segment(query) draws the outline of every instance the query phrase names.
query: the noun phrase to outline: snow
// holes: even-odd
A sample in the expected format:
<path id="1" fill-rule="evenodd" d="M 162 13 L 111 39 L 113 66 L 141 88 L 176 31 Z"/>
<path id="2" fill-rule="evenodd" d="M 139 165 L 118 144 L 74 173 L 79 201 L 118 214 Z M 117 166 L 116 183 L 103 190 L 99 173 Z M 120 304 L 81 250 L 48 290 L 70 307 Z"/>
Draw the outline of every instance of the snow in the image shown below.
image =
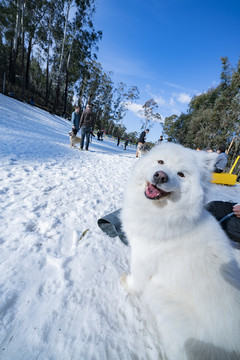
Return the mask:
<path id="1" fill-rule="evenodd" d="M 1 196 L 0 227 L 0 358 L 6 360 L 19 359 L 28 360 L 69 360 L 140 359 L 145 360 L 158 359 L 161 351 L 154 329 L 144 317 L 138 299 L 126 293 L 120 282 L 121 275 L 129 271 L 130 251 L 118 238 L 110 238 L 99 230 L 97 223 L 98 218 L 121 207 L 124 189 L 132 167 L 136 161 L 135 148 L 128 147 L 126 151 L 116 146 L 116 142 L 105 139 L 102 143 L 94 137 L 88 152 L 70 148 L 68 133 L 71 129 L 70 122 L 37 108 L 0 94 L 0 192 Z M 212 184 L 209 199 L 230 200 L 240 202 L 240 186 L 226 187 Z"/>

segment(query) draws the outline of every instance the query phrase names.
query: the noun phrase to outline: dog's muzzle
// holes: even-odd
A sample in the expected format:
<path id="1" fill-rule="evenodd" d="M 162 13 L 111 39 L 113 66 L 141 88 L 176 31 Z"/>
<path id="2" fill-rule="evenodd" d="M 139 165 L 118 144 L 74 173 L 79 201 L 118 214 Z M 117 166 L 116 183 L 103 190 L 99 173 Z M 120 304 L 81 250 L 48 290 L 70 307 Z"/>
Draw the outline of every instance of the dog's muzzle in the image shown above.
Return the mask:
<path id="1" fill-rule="evenodd" d="M 168 195 L 172 193 L 168 192 L 167 192 L 159 188 L 160 185 L 168 182 L 168 176 L 165 172 L 161 171 L 156 171 L 154 175 L 153 176 L 153 183 L 147 183 L 147 187 L 145 191 L 145 195 L 148 199 L 155 200 L 159 200 L 159 199 Z"/>

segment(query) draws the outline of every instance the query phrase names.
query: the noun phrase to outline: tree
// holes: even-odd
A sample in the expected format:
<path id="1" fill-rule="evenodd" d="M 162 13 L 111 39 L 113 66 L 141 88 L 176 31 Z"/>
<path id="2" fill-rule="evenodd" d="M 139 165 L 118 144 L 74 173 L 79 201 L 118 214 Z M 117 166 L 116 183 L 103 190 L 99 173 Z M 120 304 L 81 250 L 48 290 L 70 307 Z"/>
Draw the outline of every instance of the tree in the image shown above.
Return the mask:
<path id="1" fill-rule="evenodd" d="M 63 63 L 63 58 L 65 45 L 67 33 L 68 18 L 69 18 L 70 7 L 72 3 L 72 0 L 68 0 L 66 6 L 67 7 L 65 19 L 64 31 L 62 45 L 61 50 L 61 54 L 58 68 L 57 77 L 57 81 L 56 92 L 55 97 L 53 110 L 55 114 L 56 111 L 56 109 L 59 99 L 60 87 L 61 83 L 61 79 Z"/>
<path id="2" fill-rule="evenodd" d="M 215 88 L 211 89 L 206 92 L 191 99 L 189 106 L 189 110 L 187 114 L 182 114 L 179 116 L 174 115 L 165 119 L 164 127 L 164 132 L 168 135 L 171 140 L 193 148 L 199 147 L 203 149 L 209 147 L 216 149 L 221 143 L 228 147 L 234 137 L 233 145 L 229 154 L 230 164 L 231 160 L 235 158 L 239 150 L 240 144 L 240 97 L 239 93 L 240 87 L 240 60 L 237 67 L 233 68 L 226 57 L 221 59 L 222 63 L 221 83 Z"/>
<path id="3" fill-rule="evenodd" d="M 146 101 L 142 108 L 139 112 L 140 115 L 145 118 L 145 122 L 142 127 L 145 131 L 149 125 L 149 123 L 154 122 L 159 122 L 162 120 L 160 114 L 156 112 L 154 112 L 158 107 L 157 103 L 153 100 L 155 99 L 151 99 L 147 101 Z"/>
<path id="4" fill-rule="evenodd" d="M 58 67 L 56 70 L 57 76 L 57 82 L 54 106 L 54 112 L 55 112 L 58 104 L 63 75 L 62 72 L 63 66 L 65 70 L 65 84 L 64 91 L 66 100 L 66 98 L 70 81 L 70 69 L 71 67 L 70 60 L 72 60 L 72 55 L 75 54 L 75 59 L 72 61 L 77 61 L 79 64 L 91 58 L 92 54 L 92 50 L 102 35 L 101 31 L 96 32 L 91 19 L 95 11 L 94 0 L 72 0 L 68 0 L 66 4 L 66 9 L 65 22 L 61 50 L 61 54 Z M 74 17 L 70 20 L 69 19 L 70 8 L 74 2 L 75 9 L 76 9 Z M 74 46 L 78 45 L 78 52 L 74 51 Z M 94 53 L 92 57 L 97 57 Z"/>

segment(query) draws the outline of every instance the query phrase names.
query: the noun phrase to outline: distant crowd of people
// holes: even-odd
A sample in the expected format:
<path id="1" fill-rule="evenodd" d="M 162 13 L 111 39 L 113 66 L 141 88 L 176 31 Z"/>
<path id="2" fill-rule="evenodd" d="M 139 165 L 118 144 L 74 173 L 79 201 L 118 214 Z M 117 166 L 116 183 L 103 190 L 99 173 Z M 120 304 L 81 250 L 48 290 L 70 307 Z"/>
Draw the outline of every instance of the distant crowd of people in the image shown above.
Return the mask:
<path id="1" fill-rule="evenodd" d="M 75 109 L 71 116 L 72 126 L 72 131 L 75 136 L 80 129 L 81 131 L 80 150 L 83 150 L 85 144 L 85 150 L 88 150 L 89 146 L 90 139 L 90 135 L 93 134 L 95 123 L 95 116 L 92 110 L 92 105 L 88 104 L 80 117 L 80 110 L 79 106 L 75 106 Z M 215 165 L 214 172 L 219 173 L 223 172 L 227 164 L 228 156 L 224 145 L 220 145 L 217 151 L 219 155 L 218 156 Z M 149 132 L 149 129 L 145 129 L 147 130 L 142 131 L 138 140 L 137 144 L 136 157 L 141 157 L 141 154 L 148 150 L 145 145 L 146 141 L 146 136 Z M 97 139 L 101 142 L 103 139 L 104 130 L 98 130 L 97 135 Z M 129 139 L 124 139 L 124 149 L 125 151 L 129 143 Z M 160 144 L 163 142 L 163 136 L 161 135 L 157 143 Z M 120 143 L 121 139 L 118 135 L 117 142 L 118 147 Z M 211 149 L 207 149 L 207 151 L 211 152 Z M 197 150 L 201 150 L 198 147 Z M 85 142 L 86 138 L 86 144 Z"/>
<path id="2" fill-rule="evenodd" d="M 214 168 L 214 172 L 218 173 L 222 173 L 225 168 L 226 168 L 228 159 L 228 154 L 226 153 L 226 149 L 224 145 L 222 143 L 218 148 L 217 150 L 218 156 L 216 160 L 216 162 Z M 214 151 L 210 148 L 207 148 L 206 151 L 208 152 L 212 152 Z M 199 151 L 202 149 L 198 148 L 195 150 Z"/>

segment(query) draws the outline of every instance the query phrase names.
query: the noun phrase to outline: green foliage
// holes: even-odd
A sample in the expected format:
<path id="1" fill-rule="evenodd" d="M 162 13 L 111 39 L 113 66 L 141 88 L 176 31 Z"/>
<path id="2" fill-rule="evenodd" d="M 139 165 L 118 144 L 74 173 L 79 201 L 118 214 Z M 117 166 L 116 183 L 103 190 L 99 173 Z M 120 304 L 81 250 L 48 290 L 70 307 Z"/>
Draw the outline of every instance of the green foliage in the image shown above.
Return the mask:
<path id="1" fill-rule="evenodd" d="M 240 135 L 240 59 L 236 68 L 232 68 L 229 63 L 227 57 L 221 59 L 222 65 L 221 82 L 217 87 L 206 92 L 198 96 L 192 98 L 189 104 L 189 110 L 187 114 L 173 115 L 165 119 L 163 129 L 170 141 L 176 142 L 194 149 L 199 148 L 204 149 L 209 147 L 216 151 L 220 144 L 224 144 L 228 148 L 233 138 L 235 139 L 229 158 L 231 164 L 231 159 L 235 157 L 239 151 Z"/>
<path id="2" fill-rule="evenodd" d="M 86 60 L 95 56 L 94 52 L 101 37 L 101 31 L 96 31 L 91 20 L 95 9 L 94 0 L 4 0 L 0 6 L 0 82 L 6 74 L 6 92 L 13 92 L 17 98 L 27 99 L 32 96 L 38 97 L 38 104 L 42 106 L 45 102 L 48 107 L 53 106 L 56 87 L 57 84 L 59 88 L 59 94 L 55 112 L 61 113 L 63 107 L 64 95 L 68 98 L 68 92 L 72 94 L 74 85 L 79 79 L 79 69 Z M 68 19 L 67 10 L 69 6 L 76 8 L 75 15 Z M 39 71 L 37 75 L 35 71 L 34 63 L 38 63 Z M 19 92 L 21 86 L 23 91 Z M 24 89 L 26 92 L 24 97 Z"/>

